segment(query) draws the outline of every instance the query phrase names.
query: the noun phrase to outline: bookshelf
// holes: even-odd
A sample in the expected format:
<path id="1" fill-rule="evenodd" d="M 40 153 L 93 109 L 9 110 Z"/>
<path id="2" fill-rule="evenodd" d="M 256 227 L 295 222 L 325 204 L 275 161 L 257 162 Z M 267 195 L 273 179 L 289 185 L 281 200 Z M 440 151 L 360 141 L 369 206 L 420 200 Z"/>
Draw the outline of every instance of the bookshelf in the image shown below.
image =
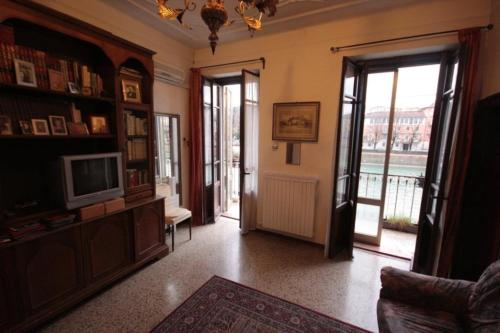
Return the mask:
<path id="1" fill-rule="evenodd" d="M 1 153 L 0 174 L 0 331 L 19 332 L 30 331 L 152 260 L 169 254 L 164 237 L 164 199 L 155 195 L 152 116 L 153 52 L 90 25 L 31 1 L 21 0 L 1 0 L 0 5 L 0 149 Z M 79 220 L 55 229 L 37 228 L 42 221 L 61 214 L 76 214 L 63 208 L 61 197 L 61 174 L 58 168 L 60 156 L 121 152 L 126 208 L 89 220 Z M 136 170 L 134 182 L 127 185 L 127 170 Z M 16 230 L 34 230 L 17 237 L 12 232 Z M 135 149 L 129 152 L 129 142 L 134 143 Z M 132 132 L 132 124 L 130 114 L 135 117 Z"/>

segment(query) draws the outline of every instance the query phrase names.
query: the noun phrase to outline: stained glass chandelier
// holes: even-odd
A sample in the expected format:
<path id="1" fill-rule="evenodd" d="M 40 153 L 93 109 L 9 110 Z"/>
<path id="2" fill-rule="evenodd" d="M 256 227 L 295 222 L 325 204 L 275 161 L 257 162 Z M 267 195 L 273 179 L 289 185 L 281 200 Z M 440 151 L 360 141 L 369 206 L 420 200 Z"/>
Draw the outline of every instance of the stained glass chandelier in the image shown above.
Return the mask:
<path id="1" fill-rule="evenodd" d="M 235 11 L 246 25 L 252 35 L 257 31 L 262 29 L 262 18 L 265 13 L 270 17 L 276 15 L 278 0 L 235 0 L 236 4 Z M 210 30 L 209 39 L 212 52 L 214 54 L 219 39 L 217 33 L 221 27 L 231 25 L 235 21 L 229 21 L 227 12 L 224 5 L 224 0 L 205 0 L 200 13 L 203 20 Z M 196 8 L 196 3 L 192 0 L 184 0 L 184 8 L 176 8 L 170 7 L 167 0 L 156 0 L 159 14 L 162 18 L 170 20 L 177 20 L 180 24 L 189 29 L 192 28 L 183 22 L 184 14 L 188 11 L 194 11 Z M 256 16 L 246 15 L 247 11 L 253 8 L 257 9 L 258 13 Z"/>

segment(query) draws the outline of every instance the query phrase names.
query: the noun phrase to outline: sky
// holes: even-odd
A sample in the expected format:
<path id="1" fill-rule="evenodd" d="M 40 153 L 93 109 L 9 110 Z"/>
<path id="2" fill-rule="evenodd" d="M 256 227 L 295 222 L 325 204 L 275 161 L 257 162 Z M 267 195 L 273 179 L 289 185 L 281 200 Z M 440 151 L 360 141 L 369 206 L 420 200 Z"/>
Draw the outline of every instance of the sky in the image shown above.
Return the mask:
<path id="1" fill-rule="evenodd" d="M 417 108 L 429 106 L 434 104 L 435 100 L 440 67 L 438 63 L 435 65 L 430 65 L 400 68 L 398 76 L 398 82 L 396 96 L 396 108 Z M 379 106 L 390 108 L 394 73 L 392 72 L 387 72 L 385 73 L 379 73 L 369 74 L 368 79 L 366 106 L 367 113 L 373 108 Z"/>

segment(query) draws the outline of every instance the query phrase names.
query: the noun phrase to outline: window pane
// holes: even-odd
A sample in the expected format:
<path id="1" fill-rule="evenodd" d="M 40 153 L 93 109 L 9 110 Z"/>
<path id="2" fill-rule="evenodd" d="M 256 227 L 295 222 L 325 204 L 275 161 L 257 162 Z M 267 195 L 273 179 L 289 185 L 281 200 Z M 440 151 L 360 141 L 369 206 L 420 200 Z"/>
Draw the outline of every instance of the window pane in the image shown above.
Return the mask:
<path id="1" fill-rule="evenodd" d="M 352 103 L 344 103 L 342 109 L 342 114 L 340 127 L 341 133 L 338 158 L 339 158 L 338 165 L 338 177 L 345 175 L 348 171 L 349 159 L 349 152 L 351 144 L 351 122 L 353 107 Z"/>

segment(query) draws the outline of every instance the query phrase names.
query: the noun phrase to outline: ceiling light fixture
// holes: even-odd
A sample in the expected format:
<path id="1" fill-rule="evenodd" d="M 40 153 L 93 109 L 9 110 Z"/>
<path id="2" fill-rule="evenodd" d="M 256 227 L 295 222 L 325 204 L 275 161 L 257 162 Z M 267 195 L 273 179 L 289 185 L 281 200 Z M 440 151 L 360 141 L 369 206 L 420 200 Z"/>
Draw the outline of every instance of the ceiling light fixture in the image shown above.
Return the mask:
<path id="1" fill-rule="evenodd" d="M 235 8 L 236 13 L 240 16 L 242 20 L 247 26 L 252 36 L 257 31 L 262 29 L 262 18 L 265 13 L 270 17 L 275 15 L 277 10 L 277 5 L 280 0 L 235 0 L 238 4 Z M 217 33 L 222 26 L 231 25 L 235 21 L 228 21 L 228 14 L 224 5 L 224 0 L 205 0 L 205 4 L 202 6 L 200 14 L 203 20 L 210 30 L 209 39 L 213 55 L 219 39 Z M 183 23 L 183 17 L 186 11 L 194 11 L 196 8 L 196 3 L 192 0 L 184 0 L 184 8 L 173 8 L 168 5 L 168 0 L 156 0 L 158 8 L 158 13 L 162 18 L 170 20 L 176 20 L 184 27 L 191 29 L 191 26 Z M 247 15 L 246 14 L 247 11 L 253 8 L 257 9 L 259 13 L 256 17 Z"/>

